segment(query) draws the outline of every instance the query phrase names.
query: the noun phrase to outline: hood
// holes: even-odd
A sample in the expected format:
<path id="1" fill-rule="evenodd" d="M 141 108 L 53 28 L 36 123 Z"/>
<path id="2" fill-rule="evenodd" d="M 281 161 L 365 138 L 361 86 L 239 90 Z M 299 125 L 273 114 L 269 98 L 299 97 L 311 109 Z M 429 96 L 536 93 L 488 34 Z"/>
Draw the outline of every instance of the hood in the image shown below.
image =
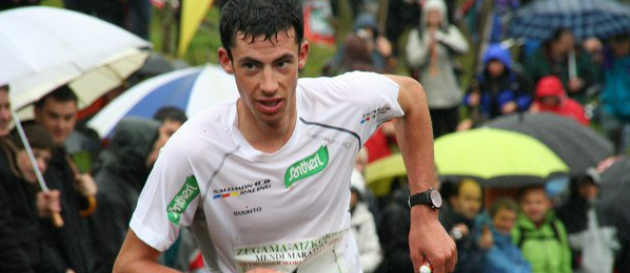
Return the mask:
<path id="1" fill-rule="evenodd" d="M 536 96 L 535 94 L 536 100 L 546 96 L 556 96 L 562 98 L 566 97 L 564 88 L 562 83 L 558 77 L 554 76 L 547 76 L 540 79 L 537 85 L 536 90 Z"/>
<path id="2" fill-rule="evenodd" d="M 442 16 L 441 25 L 441 29 L 445 30 L 448 29 L 449 24 L 448 20 L 446 3 L 442 0 L 427 0 L 422 7 L 421 27 L 423 27 L 420 29 L 425 29 L 424 27 L 426 24 L 426 20 L 428 12 L 432 10 L 437 10 Z"/>
<path id="3" fill-rule="evenodd" d="M 355 20 L 354 31 L 357 31 L 358 29 L 365 28 L 369 28 L 373 30 L 375 37 L 379 34 L 377 21 L 376 20 L 373 15 L 372 15 L 368 13 L 360 13 Z"/>
<path id="4" fill-rule="evenodd" d="M 485 54 L 483 62 L 485 68 L 486 65 L 492 60 L 497 60 L 501 62 L 506 68 L 506 70 L 510 70 L 512 66 L 511 56 L 510 52 L 499 44 L 491 44 Z"/>
<path id="5" fill-rule="evenodd" d="M 100 163 L 98 167 L 107 168 L 118 173 L 119 175 L 130 174 L 134 176 L 145 176 L 148 172 L 148 168 L 145 164 L 148 154 L 152 151 L 155 140 L 158 138 L 159 122 L 150 119 L 134 118 L 125 118 L 116 127 L 109 147 L 103 152 L 99 158 Z"/>

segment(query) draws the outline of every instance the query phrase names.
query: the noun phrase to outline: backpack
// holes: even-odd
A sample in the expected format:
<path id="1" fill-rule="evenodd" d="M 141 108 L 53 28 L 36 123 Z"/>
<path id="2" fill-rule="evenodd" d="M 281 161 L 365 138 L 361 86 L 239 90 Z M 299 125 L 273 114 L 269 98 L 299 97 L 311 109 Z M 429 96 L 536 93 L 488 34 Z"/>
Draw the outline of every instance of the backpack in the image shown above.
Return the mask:
<path id="1" fill-rule="evenodd" d="M 527 230 L 523 227 L 519 227 L 519 236 L 517 246 L 521 250 L 523 245 L 525 241 L 525 240 L 529 239 L 540 240 L 554 239 L 558 241 L 559 243 L 563 243 L 562 242 L 558 229 L 556 220 L 550 222 L 550 226 L 553 232 L 553 237 L 545 236 L 535 236 L 531 234 L 528 234 Z"/>

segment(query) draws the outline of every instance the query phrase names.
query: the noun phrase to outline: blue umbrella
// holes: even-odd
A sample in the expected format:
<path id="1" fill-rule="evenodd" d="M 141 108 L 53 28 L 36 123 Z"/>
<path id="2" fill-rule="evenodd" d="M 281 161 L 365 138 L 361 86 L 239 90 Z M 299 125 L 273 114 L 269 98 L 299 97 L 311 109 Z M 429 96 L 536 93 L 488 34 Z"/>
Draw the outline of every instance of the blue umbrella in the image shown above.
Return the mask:
<path id="1" fill-rule="evenodd" d="M 577 39 L 583 39 L 593 37 L 604 38 L 608 38 L 617 34 L 626 33 L 630 32 L 630 7 L 617 2 L 613 0 L 537 0 L 519 10 L 512 19 L 509 29 L 509 32 L 512 37 L 522 38 L 520 37 L 542 40 L 548 39 L 557 28 L 566 28 L 571 30 Z"/>
<path id="2" fill-rule="evenodd" d="M 217 103 L 230 98 L 239 97 L 234 77 L 224 72 L 219 66 L 207 65 L 203 67 L 196 67 L 167 73 L 147 80 L 129 89 L 110 103 L 88 122 L 88 126 L 96 130 L 101 137 L 108 137 L 120 120 L 126 117 L 138 117 L 151 118 L 161 108 L 167 106 L 174 106 L 184 110 L 189 117 Z"/>

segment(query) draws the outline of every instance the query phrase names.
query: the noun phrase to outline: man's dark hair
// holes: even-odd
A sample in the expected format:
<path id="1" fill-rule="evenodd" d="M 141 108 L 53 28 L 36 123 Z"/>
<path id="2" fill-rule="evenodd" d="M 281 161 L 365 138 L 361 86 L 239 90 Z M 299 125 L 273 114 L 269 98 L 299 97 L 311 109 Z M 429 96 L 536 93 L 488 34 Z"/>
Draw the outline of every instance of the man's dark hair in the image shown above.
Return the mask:
<path id="1" fill-rule="evenodd" d="M 518 213 L 519 209 L 519 207 L 517 203 L 511 198 L 507 197 L 502 197 L 493 202 L 492 206 L 491 206 L 489 211 L 492 218 L 501 210 L 504 209 Z"/>
<path id="2" fill-rule="evenodd" d="M 41 109 L 44 105 L 47 99 L 52 98 L 60 102 L 73 102 L 78 105 L 78 98 L 74 92 L 70 89 L 68 85 L 63 86 L 59 87 L 37 101 L 34 104 L 36 108 Z"/>
<path id="3" fill-rule="evenodd" d="M 10 90 L 9 86 L 7 85 L 0 85 L 0 90 L 3 90 L 7 92 L 7 94 Z"/>
<path id="4" fill-rule="evenodd" d="M 517 195 L 517 199 L 520 203 L 522 200 L 529 192 L 537 190 L 541 190 L 545 192 L 546 196 L 547 195 L 545 186 L 543 185 L 527 185 L 518 189 Z"/>
<path id="5" fill-rule="evenodd" d="M 153 119 L 157 120 L 163 123 L 166 120 L 171 120 L 179 122 L 182 124 L 187 121 L 187 117 L 184 111 L 174 106 L 168 106 L 160 108 L 153 117 Z"/>
<path id="6" fill-rule="evenodd" d="M 235 42 L 237 32 L 242 32 L 251 36 L 252 41 L 257 36 L 264 35 L 267 40 L 274 38 L 280 31 L 288 31 L 293 27 L 296 35 L 295 39 L 298 45 L 302 43 L 304 32 L 304 25 L 303 12 L 300 0 L 229 0 L 222 9 L 220 20 L 220 33 L 221 41 L 231 60 L 232 56 L 231 49 Z"/>
<path id="7" fill-rule="evenodd" d="M 38 149 L 54 151 L 55 145 L 52 136 L 48 131 L 41 126 L 36 124 L 32 124 L 24 127 L 24 132 L 27 139 L 31 147 L 31 148 Z M 24 149 L 25 146 L 23 142 L 19 137 L 15 136 L 15 143 L 19 150 Z"/>

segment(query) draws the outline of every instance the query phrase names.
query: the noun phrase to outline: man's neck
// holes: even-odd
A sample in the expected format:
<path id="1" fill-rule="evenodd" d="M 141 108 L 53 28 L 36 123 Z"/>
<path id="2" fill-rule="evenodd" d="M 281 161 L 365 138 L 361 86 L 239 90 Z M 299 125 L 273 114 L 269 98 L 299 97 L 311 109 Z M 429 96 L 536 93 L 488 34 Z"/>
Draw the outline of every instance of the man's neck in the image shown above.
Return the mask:
<path id="1" fill-rule="evenodd" d="M 283 147 L 290 139 L 293 134 L 296 125 L 297 113 L 294 113 L 285 117 L 279 122 L 275 124 L 266 124 L 247 115 L 250 113 L 244 113 L 246 109 L 237 104 L 238 122 L 237 126 L 240 132 L 248 143 L 257 150 L 267 153 L 272 153 L 277 151 Z"/>

